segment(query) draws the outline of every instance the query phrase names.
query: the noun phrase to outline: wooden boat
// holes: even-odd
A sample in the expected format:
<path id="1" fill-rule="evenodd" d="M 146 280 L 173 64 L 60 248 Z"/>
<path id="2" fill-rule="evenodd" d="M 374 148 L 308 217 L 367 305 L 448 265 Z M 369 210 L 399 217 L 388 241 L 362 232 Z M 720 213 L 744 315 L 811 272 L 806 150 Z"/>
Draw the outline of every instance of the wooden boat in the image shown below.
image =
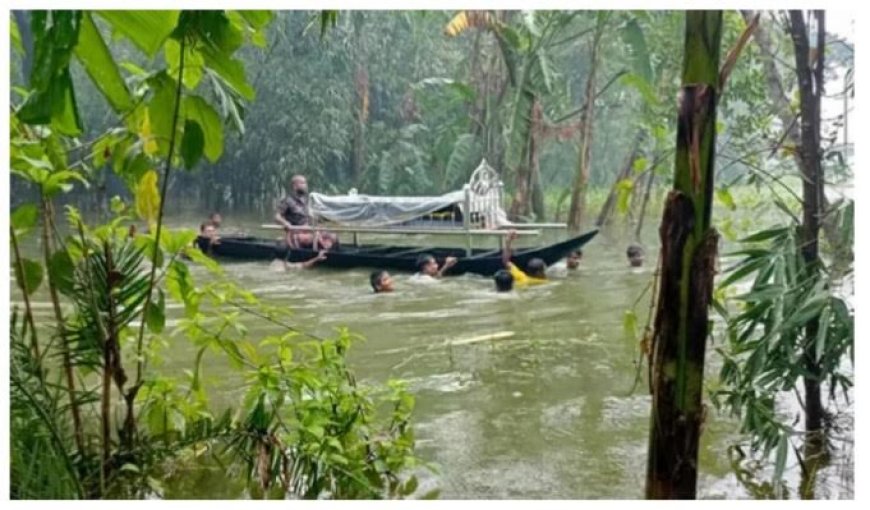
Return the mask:
<path id="1" fill-rule="evenodd" d="M 461 190 L 438 196 L 398 196 L 392 197 L 359 195 L 353 190 L 347 195 L 332 196 L 313 193 L 309 195 L 307 215 L 310 223 L 304 226 L 261 225 L 264 230 L 328 232 L 335 234 L 352 234 L 352 243 L 343 243 L 329 252 L 317 266 L 340 268 L 362 267 L 412 272 L 417 270 L 416 261 L 421 254 L 432 254 L 440 263 L 450 255 L 459 261 L 446 274 L 475 273 L 488 276 L 503 268 L 501 248 L 474 248 L 474 240 L 484 237 L 498 238 L 500 247 L 509 229 L 524 237 L 540 235 L 540 229 L 564 229 L 566 224 L 532 223 L 514 223 L 509 221 L 503 207 L 503 184 L 495 170 L 482 160 Z M 268 260 L 281 259 L 296 263 L 313 258 L 318 252 L 314 249 L 289 248 L 284 240 L 274 240 L 244 235 L 222 236 L 218 244 L 210 245 L 207 238 L 199 238 L 197 242 L 202 250 L 220 258 L 247 260 Z M 514 250 L 512 260 L 523 269 L 532 258 L 540 258 L 549 266 L 588 243 L 597 233 L 598 229 L 547 246 Z M 377 244 L 361 245 L 360 237 L 371 235 L 436 236 L 448 235 L 465 239 L 465 247 L 427 247 Z"/>
<path id="2" fill-rule="evenodd" d="M 366 268 L 413 272 L 417 271 L 416 260 L 422 254 L 432 254 L 440 263 L 448 256 L 456 257 L 458 261 L 446 274 L 453 275 L 472 273 L 488 276 L 503 268 L 501 249 L 473 249 L 469 255 L 466 248 L 439 248 L 404 246 L 370 245 L 363 246 L 341 245 L 338 249 L 328 252 L 326 259 L 318 263 L 318 267 L 347 268 Z M 201 250 L 218 258 L 242 260 L 264 260 L 285 259 L 291 262 L 300 262 L 314 257 L 318 252 L 308 249 L 290 249 L 283 240 L 273 240 L 248 236 L 229 236 L 221 236 L 219 243 L 210 246 L 207 238 L 199 237 L 197 242 Z M 512 260 L 523 269 L 532 258 L 541 258 L 548 266 L 568 256 L 572 251 L 580 249 L 598 233 L 597 229 L 548 246 L 514 250 Z"/>

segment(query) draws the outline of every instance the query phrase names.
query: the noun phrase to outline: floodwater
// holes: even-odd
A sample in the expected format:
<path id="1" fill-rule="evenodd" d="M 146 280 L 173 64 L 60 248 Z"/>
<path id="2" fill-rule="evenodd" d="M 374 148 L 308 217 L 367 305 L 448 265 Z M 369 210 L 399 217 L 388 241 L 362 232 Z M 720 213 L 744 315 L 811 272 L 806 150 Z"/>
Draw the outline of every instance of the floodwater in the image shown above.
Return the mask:
<path id="1" fill-rule="evenodd" d="M 396 293 L 375 296 L 368 285 L 368 270 L 338 271 L 323 269 L 288 272 L 271 271 L 268 263 L 224 263 L 227 276 L 265 301 L 293 309 L 295 326 L 319 335 L 330 335 L 343 325 L 365 338 L 351 349 L 350 364 L 361 384 L 381 384 L 390 379 L 404 379 L 417 398 L 413 419 L 419 457 L 437 466 L 437 472 L 421 471 L 420 495 L 438 487 L 442 498 L 643 498 L 650 405 L 645 383 L 634 388 L 638 345 L 623 332 L 623 317 L 651 282 L 656 254 L 648 252 L 646 267 L 632 270 L 626 264 L 624 243 L 602 234 L 585 247 L 580 269 L 573 272 L 555 266 L 551 284 L 496 295 L 491 280 L 470 274 L 429 284 L 412 282 L 407 275 L 396 275 Z M 700 452 L 699 498 L 754 498 L 735 476 L 726 450 L 741 439 L 736 422 L 717 414 L 710 404 Z M 184 471 L 166 484 L 167 498 L 234 498 L 247 496 L 242 478 L 227 480 L 215 470 Z M 239 401 L 242 391 L 216 353 L 204 362 L 212 403 L 231 405 Z M 852 498 L 851 458 L 847 474 L 832 466 L 820 477 L 819 498 Z M 177 336 L 165 356 L 164 370 L 179 374 L 193 365 L 194 347 Z M 713 346 L 708 348 L 707 380 L 714 381 L 719 372 Z M 793 488 L 799 483 L 797 462 L 790 458 L 785 476 Z M 647 293 L 637 306 L 640 327 L 645 323 L 649 301 Z M 47 303 L 37 303 L 38 318 L 49 319 Z M 269 328 L 250 327 L 252 339 Z M 170 309 L 169 321 L 181 310 Z M 205 277 L 205 272 L 196 269 L 193 275 Z M 653 237 L 646 246 L 657 246 Z"/>

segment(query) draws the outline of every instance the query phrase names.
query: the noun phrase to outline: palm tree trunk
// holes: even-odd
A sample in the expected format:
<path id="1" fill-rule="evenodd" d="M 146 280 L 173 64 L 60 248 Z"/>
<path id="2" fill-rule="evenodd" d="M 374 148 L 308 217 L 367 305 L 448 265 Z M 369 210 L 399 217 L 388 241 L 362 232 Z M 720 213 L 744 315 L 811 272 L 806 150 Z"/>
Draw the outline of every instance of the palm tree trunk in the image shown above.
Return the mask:
<path id="1" fill-rule="evenodd" d="M 683 75 L 679 104 L 674 186 L 667 199 L 660 228 L 661 258 L 651 357 L 652 411 L 646 486 L 646 496 L 650 499 L 691 499 L 696 496 L 698 449 L 703 413 L 702 398 L 704 359 L 708 332 L 708 308 L 711 300 L 717 253 L 718 233 L 710 227 L 714 170 L 716 109 L 719 56 L 722 28 L 722 11 L 687 11 Z"/>

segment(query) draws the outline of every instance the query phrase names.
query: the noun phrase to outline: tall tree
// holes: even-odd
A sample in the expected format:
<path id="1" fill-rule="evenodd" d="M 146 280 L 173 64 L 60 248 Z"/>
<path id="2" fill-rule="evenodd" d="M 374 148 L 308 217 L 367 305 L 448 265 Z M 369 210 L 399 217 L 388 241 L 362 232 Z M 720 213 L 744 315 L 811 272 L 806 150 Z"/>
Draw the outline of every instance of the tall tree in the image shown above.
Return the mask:
<path id="1" fill-rule="evenodd" d="M 708 328 L 708 308 L 712 298 L 718 235 L 710 226 L 713 195 L 716 123 L 716 104 L 719 86 L 719 49 L 722 31 L 722 11 L 686 11 L 684 59 L 679 105 L 675 163 L 674 187 L 667 197 L 660 228 L 661 258 L 651 357 L 652 410 L 646 486 L 647 499 L 677 499 L 694 498 L 696 494 L 698 447 L 703 414 L 702 398 L 704 359 Z"/>
<path id="2" fill-rule="evenodd" d="M 763 26 L 759 24 L 754 33 L 754 39 L 759 49 L 766 78 L 766 87 L 773 111 L 785 129 L 782 140 L 795 149 L 790 151 L 801 174 L 806 175 L 813 172 L 812 168 L 807 167 L 808 162 L 800 148 L 803 144 L 803 131 L 798 121 L 803 111 L 803 104 L 796 113 L 790 100 L 781 74 L 776 65 L 777 56 L 774 50 L 774 44 L 771 38 L 772 34 Z M 834 245 L 843 246 L 836 225 L 836 217 L 825 213 L 830 207 L 823 189 L 820 196 L 819 206 L 822 213 L 819 220 L 820 225 L 829 241 Z M 741 14 L 747 22 L 758 14 L 754 11 L 742 10 Z M 796 69 L 798 73 L 798 81 L 799 93 L 802 92 L 800 70 Z M 819 56 L 823 57 L 824 47 L 821 47 Z M 797 43 L 791 35 L 797 54 Z M 810 57 L 815 58 L 815 47 Z M 815 71 L 804 71 L 813 74 Z M 805 43 L 808 37 L 804 36 Z M 818 32 L 823 35 L 824 31 Z"/>
<path id="3" fill-rule="evenodd" d="M 588 185 L 590 172 L 592 141 L 592 133 L 594 117 L 594 105 L 596 73 L 599 61 L 599 50 L 601 39 L 606 23 L 607 13 L 599 13 L 596 20 L 596 27 L 590 45 L 590 66 L 586 84 L 584 106 L 580 121 L 581 129 L 580 133 L 578 166 L 572 188 L 571 199 L 568 216 L 568 228 L 572 230 L 579 230 L 586 206 L 586 189 Z"/>
<path id="4" fill-rule="evenodd" d="M 812 272 L 819 270 L 819 233 L 824 193 L 824 174 L 820 141 L 821 117 L 821 101 L 824 91 L 825 13 L 821 10 L 813 11 L 808 20 L 815 20 L 816 41 L 810 42 L 806 20 L 801 10 L 791 10 L 789 14 L 790 24 L 789 31 L 794 44 L 800 101 L 800 143 L 798 151 L 802 170 L 803 213 L 802 222 L 802 253 L 805 263 Z M 812 447 L 813 439 L 821 431 L 824 412 L 821 397 L 821 372 L 815 342 L 819 327 L 819 321 L 817 317 L 806 325 L 806 337 L 808 344 L 803 356 L 807 373 L 804 377 L 805 423 L 807 433 L 811 436 L 807 444 Z"/>

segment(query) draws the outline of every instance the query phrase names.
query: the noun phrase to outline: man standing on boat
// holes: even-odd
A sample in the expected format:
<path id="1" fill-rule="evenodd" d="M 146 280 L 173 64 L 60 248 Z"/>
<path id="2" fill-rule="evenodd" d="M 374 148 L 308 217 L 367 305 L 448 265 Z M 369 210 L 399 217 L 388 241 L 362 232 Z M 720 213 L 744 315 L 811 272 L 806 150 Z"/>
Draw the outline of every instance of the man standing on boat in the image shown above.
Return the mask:
<path id="1" fill-rule="evenodd" d="M 296 174 L 291 178 L 289 193 L 279 203 L 276 214 L 275 220 L 285 228 L 287 244 L 292 248 L 305 248 L 329 250 L 336 244 L 337 239 L 334 234 L 327 232 L 316 232 L 309 230 L 294 230 L 293 227 L 309 225 L 308 206 L 308 193 L 307 180 L 305 176 Z"/>

